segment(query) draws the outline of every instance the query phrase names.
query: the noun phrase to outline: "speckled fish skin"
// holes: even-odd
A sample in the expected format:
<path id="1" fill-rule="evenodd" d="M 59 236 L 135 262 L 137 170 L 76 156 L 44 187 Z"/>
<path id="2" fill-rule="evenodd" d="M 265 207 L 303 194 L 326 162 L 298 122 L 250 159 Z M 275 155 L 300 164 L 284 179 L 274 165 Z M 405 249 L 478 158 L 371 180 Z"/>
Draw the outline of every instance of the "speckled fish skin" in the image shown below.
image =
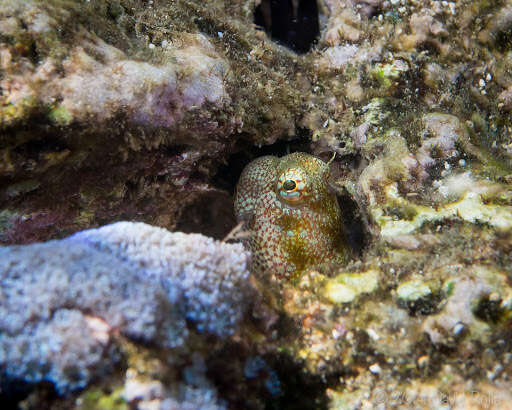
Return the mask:
<path id="1" fill-rule="evenodd" d="M 253 257 L 254 270 L 258 272 L 268 272 L 277 280 L 297 278 L 306 268 L 325 263 L 341 263 L 347 258 L 348 250 L 342 226 L 341 213 L 335 194 L 331 191 L 327 182 L 329 174 L 328 164 L 306 153 L 293 153 L 280 158 L 269 156 L 260 157 L 246 166 L 239 180 L 235 196 L 235 212 L 239 221 L 244 221 L 251 232 L 249 242 Z"/>

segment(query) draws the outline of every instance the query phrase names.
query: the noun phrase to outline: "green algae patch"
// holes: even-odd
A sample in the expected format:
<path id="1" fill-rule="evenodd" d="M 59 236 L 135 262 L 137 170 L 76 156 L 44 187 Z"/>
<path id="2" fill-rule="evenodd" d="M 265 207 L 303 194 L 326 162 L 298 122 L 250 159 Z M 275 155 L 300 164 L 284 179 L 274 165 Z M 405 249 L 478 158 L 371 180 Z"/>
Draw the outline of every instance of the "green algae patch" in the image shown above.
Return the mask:
<path id="1" fill-rule="evenodd" d="M 63 106 L 58 106 L 50 111 L 48 115 L 51 121 L 59 125 L 64 126 L 68 125 L 73 121 L 73 117 L 69 111 Z"/>
<path id="2" fill-rule="evenodd" d="M 373 79 L 377 80 L 382 87 L 386 89 L 391 87 L 395 80 L 399 79 L 402 74 L 409 71 L 409 67 L 404 61 L 400 60 L 396 60 L 391 63 L 384 63 L 386 64 L 379 63 L 374 66 L 371 71 L 370 74 Z"/>
<path id="3" fill-rule="evenodd" d="M 94 211 L 82 210 L 79 214 L 73 221 L 74 223 L 79 225 L 80 226 L 90 226 L 94 220 L 94 219 L 96 215 Z"/>
<path id="4" fill-rule="evenodd" d="M 13 221 L 20 215 L 16 212 L 8 209 L 2 209 L 4 210 L 0 210 L 0 238 L 6 232 L 12 228 L 13 224 Z"/>
<path id="5" fill-rule="evenodd" d="M 100 390 L 94 390 L 86 392 L 79 400 L 79 405 L 76 407 L 81 410 L 91 410 L 95 409 L 112 410 L 127 410 L 129 405 L 125 402 L 122 397 L 122 387 L 119 387 L 110 393 L 106 393 Z"/>
<path id="6" fill-rule="evenodd" d="M 371 269 L 362 273 L 342 273 L 327 282 L 324 288 L 323 294 L 330 302 L 338 304 L 345 303 L 349 303 L 355 300 L 360 295 L 374 292 L 378 287 L 379 271 Z"/>
<path id="7" fill-rule="evenodd" d="M 14 172 L 16 168 L 14 163 L 11 158 L 11 150 L 9 149 L 4 149 L 0 150 L 0 175 L 10 174 Z"/>

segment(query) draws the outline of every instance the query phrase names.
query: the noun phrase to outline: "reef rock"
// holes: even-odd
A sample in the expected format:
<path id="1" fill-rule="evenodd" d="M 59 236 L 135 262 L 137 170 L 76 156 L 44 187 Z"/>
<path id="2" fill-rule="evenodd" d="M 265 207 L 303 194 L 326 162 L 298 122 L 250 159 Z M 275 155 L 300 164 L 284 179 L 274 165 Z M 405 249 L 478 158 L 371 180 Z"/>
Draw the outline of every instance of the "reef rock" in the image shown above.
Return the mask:
<path id="1" fill-rule="evenodd" d="M 228 157 L 238 139 L 259 143 L 275 141 L 280 135 L 295 135 L 295 107 L 303 97 L 291 85 L 281 91 L 287 99 L 276 99 L 274 90 L 284 77 L 284 67 L 276 63 L 269 70 L 256 54 L 250 61 L 251 45 L 238 41 L 240 28 L 226 20 L 222 23 L 212 21 L 214 13 L 205 5 L 181 2 L 146 6 L 144 2 L 3 1 L 0 13 L 0 49 L 1 71 L 0 126 L 2 133 L 0 148 L 2 186 L 0 190 L 0 243 L 24 243 L 57 237 L 119 219 L 134 219 L 167 227 L 193 230 L 184 221 L 190 220 L 185 209 L 211 199 L 229 201 L 225 187 L 212 183 L 211 178 Z M 224 217 L 224 226 L 216 236 L 221 237 L 227 233 L 234 218 L 232 214 Z M 53 197 L 67 197 L 58 207 L 53 206 Z M 257 30 L 252 29 L 252 41 L 256 41 Z M 266 118 L 266 126 L 261 126 L 261 118 Z"/>
<path id="2" fill-rule="evenodd" d="M 397 407 L 509 408 L 512 371 L 511 299 L 512 255 L 512 1 L 356 0 L 317 0 L 317 7 L 303 7 L 306 1 L 207 0 L 89 0 L 3 0 L 0 15 L 0 236 L 5 272 L 25 272 L 2 283 L 0 322 L 2 395 L 16 405 L 32 409 L 40 403 L 68 408 L 173 408 L 362 408 Z M 307 152 L 330 164 L 329 187 L 336 194 L 351 258 L 317 266 L 314 260 L 294 279 L 277 284 L 248 266 L 244 248 L 134 224 L 93 229 L 122 219 L 231 241 L 244 240 L 251 235 L 236 223 L 232 205 L 236 184 L 245 166 L 260 156 L 282 157 L 293 152 Z M 296 21 L 318 23 L 318 37 L 297 54 L 275 39 L 295 39 L 301 36 L 275 14 L 280 9 L 288 20 L 294 11 L 302 13 Z M 13 378 L 24 378 L 34 389 L 19 392 Z M 13 246 L 39 241 L 27 248 Z M 70 362 L 80 364 L 68 373 Z"/>

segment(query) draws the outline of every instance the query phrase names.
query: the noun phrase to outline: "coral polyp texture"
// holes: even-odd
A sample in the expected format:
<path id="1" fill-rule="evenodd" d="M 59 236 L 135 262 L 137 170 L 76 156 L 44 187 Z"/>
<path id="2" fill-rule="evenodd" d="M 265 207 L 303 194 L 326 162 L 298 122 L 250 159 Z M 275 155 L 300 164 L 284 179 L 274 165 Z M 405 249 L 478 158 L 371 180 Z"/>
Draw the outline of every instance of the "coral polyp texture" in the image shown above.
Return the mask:
<path id="1" fill-rule="evenodd" d="M 234 333 L 250 300 L 247 265 L 249 255 L 241 245 L 221 243 L 200 235 L 173 233 L 141 223 L 120 222 L 103 228 L 81 232 L 64 240 L 31 245 L 0 248 L 0 282 L 2 286 L 0 302 L 0 367 L 10 379 L 18 379 L 27 382 L 51 381 L 61 394 L 85 386 L 91 378 L 102 373 L 114 360 L 104 360 L 110 354 L 112 335 L 118 331 L 129 338 L 142 341 L 166 348 L 176 348 L 184 345 L 189 333 L 187 321 L 200 333 L 212 334 L 220 338 L 228 337 Z"/>
<path id="2" fill-rule="evenodd" d="M 256 159 L 245 168 L 238 182 L 235 197 L 235 211 L 239 221 L 244 221 L 251 232 L 249 242 L 254 258 L 253 262 L 255 271 L 266 272 L 279 279 L 288 279 L 296 277 L 308 267 L 324 263 L 341 263 L 346 259 L 348 251 L 342 225 L 341 212 L 335 194 L 328 185 L 329 169 L 328 164 L 308 154 L 298 152 L 279 158 L 272 156 L 267 156 Z"/>

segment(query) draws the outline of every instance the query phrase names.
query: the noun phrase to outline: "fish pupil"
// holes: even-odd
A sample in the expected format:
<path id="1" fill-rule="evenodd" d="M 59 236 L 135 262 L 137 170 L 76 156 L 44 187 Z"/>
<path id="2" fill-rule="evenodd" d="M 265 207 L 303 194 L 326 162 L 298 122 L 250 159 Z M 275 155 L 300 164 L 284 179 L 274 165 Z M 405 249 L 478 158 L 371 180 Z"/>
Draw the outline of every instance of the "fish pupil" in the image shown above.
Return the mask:
<path id="1" fill-rule="evenodd" d="M 283 185 L 283 188 L 287 191 L 291 191 L 295 189 L 296 188 L 296 184 L 295 181 L 291 180 L 286 180 Z"/>

